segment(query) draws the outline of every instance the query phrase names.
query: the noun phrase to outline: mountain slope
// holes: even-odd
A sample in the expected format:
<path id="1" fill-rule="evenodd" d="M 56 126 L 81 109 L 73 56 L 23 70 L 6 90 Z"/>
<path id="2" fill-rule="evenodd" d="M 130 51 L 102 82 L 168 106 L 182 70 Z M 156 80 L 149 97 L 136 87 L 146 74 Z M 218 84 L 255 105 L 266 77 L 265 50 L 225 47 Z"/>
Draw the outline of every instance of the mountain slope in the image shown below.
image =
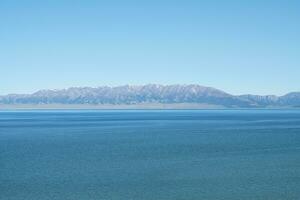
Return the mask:
<path id="1" fill-rule="evenodd" d="M 106 104 L 115 105 L 131 105 L 156 103 L 157 104 L 172 104 L 189 103 L 204 104 L 217 105 L 230 108 L 248 108 L 278 106 L 289 106 L 296 107 L 300 105 L 300 93 L 290 93 L 282 97 L 272 96 L 246 95 L 235 96 L 214 88 L 197 85 L 169 85 L 147 84 L 149 85 L 135 86 L 129 86 L 107 87 L 107 86 L 95 88 L 87 87 L 76 87 L 60 90 L 41 90 L 31 94 L 13 94 L 4 96 L 0 96 L 0 104 L 6 104 L 10 105 L 19 104 L 63 104 L 102 105 Z"/>

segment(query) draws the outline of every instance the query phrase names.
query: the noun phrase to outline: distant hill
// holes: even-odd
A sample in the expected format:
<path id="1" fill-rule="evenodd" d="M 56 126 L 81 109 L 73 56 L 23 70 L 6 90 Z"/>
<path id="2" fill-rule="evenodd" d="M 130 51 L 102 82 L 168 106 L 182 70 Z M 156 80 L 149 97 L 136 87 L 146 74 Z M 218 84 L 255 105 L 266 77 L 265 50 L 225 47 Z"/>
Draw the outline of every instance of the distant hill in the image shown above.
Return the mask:
<path id="1" fill-rule="evenodd" d="M 242 95 L 236 96 L 217 89 L 193 84 L 189 85 L 169 85 L 147 84 L 149 85 L 135 86 L 130 86 L 130 85 L 114 87 L 106 87 L 108 86 L 94 88 L 88 87 L 76 87 L 59 90 L 41 90 L 31 94 L 11 94 L 3 96 L 0 96 L 0 103 L 2 106 L 9 105 L 60 105 L 90 105 L 99 106 L 108 105 L 107 108 L 117 106 L 130 106 L 130 108 L 140 105 L 168 105 L 171 109 L 173 104 L 175 109 L 179 105 L 187 105 L 187 107 L 193 105 L 193 108 L 197 108 L 197 104 L 200 108 L 211 107 L 238 108 L 258 108 L 281 107 L 300 107 L 300 92 L 295 92 L 287 94 L 283 96 L 278 96 L 270 95 L 266 96 L 252 95 Z"/>

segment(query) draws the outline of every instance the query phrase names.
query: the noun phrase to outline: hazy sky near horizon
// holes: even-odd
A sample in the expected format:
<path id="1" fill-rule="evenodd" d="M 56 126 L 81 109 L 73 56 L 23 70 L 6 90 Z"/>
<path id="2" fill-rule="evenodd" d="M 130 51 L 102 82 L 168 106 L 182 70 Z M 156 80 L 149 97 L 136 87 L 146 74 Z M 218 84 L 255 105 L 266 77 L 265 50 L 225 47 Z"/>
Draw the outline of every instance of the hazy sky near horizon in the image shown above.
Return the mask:
<path id="1" fill-rule="evenodd" d="M 300 91 L 300 1 L 294 0 L 258 0 L 246 1 L 236 0 L 220 1 L 212 0 L 207 1 L 195 0 L 153 0 L 149 1 L 117 0 L 104 1 L 84 0 L 54 0 L 50 1 L 26 0 L 0 0 L 0 94 L 17 93 L 29 93 L 39 89 L 62 88 L 73 86 L 90 86 L 157 83 L 162 84 L 187 84 L 191 83 L 214 87 L 235 94 L 251 93 L 256 94 L 275 94 L 280 95 L 292 91 Z"/>

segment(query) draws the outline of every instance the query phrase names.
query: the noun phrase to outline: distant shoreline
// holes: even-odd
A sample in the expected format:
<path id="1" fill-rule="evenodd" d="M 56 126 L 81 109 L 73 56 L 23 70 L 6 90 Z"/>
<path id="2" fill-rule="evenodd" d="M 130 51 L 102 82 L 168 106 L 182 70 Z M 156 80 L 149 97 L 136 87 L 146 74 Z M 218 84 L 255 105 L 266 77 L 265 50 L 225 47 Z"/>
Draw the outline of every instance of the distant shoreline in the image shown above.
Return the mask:
<path id="1" fill-rule="evenodd" d="M 218 105 L 209 104 L 189 103 L 181 103 L 165 104 L 146 103 L 142 104 L 120 104 L 116 105 L 110 104 L 0 104 L 0 110 L 204 110 L 208 109 L 215 110 L 226 110 L 235 109 L 239 110 L 248 109 L 261 109 L 265 110 L 274 109 L 300 109 L 300 107 L 226 107 Z"/>

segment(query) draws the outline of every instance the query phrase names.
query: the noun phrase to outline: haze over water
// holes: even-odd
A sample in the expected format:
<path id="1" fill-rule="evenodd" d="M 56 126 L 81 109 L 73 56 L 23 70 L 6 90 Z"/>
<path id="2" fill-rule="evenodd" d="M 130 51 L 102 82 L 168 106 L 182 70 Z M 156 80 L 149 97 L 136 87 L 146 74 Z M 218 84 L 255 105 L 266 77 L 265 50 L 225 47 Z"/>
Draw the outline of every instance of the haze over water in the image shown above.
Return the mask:
<path id="1" fill-rule="evenodd" d="M 143 111 L 122 111 L 16 111 L 0 112 L 0 200 L 142 200 L 196 200 L 200 199 L 211 200 L 221 199 L 230 200 L 299 200 L 300 193 L 300 110 L 205 110 L 191 111 L 187 110 Z"/>

